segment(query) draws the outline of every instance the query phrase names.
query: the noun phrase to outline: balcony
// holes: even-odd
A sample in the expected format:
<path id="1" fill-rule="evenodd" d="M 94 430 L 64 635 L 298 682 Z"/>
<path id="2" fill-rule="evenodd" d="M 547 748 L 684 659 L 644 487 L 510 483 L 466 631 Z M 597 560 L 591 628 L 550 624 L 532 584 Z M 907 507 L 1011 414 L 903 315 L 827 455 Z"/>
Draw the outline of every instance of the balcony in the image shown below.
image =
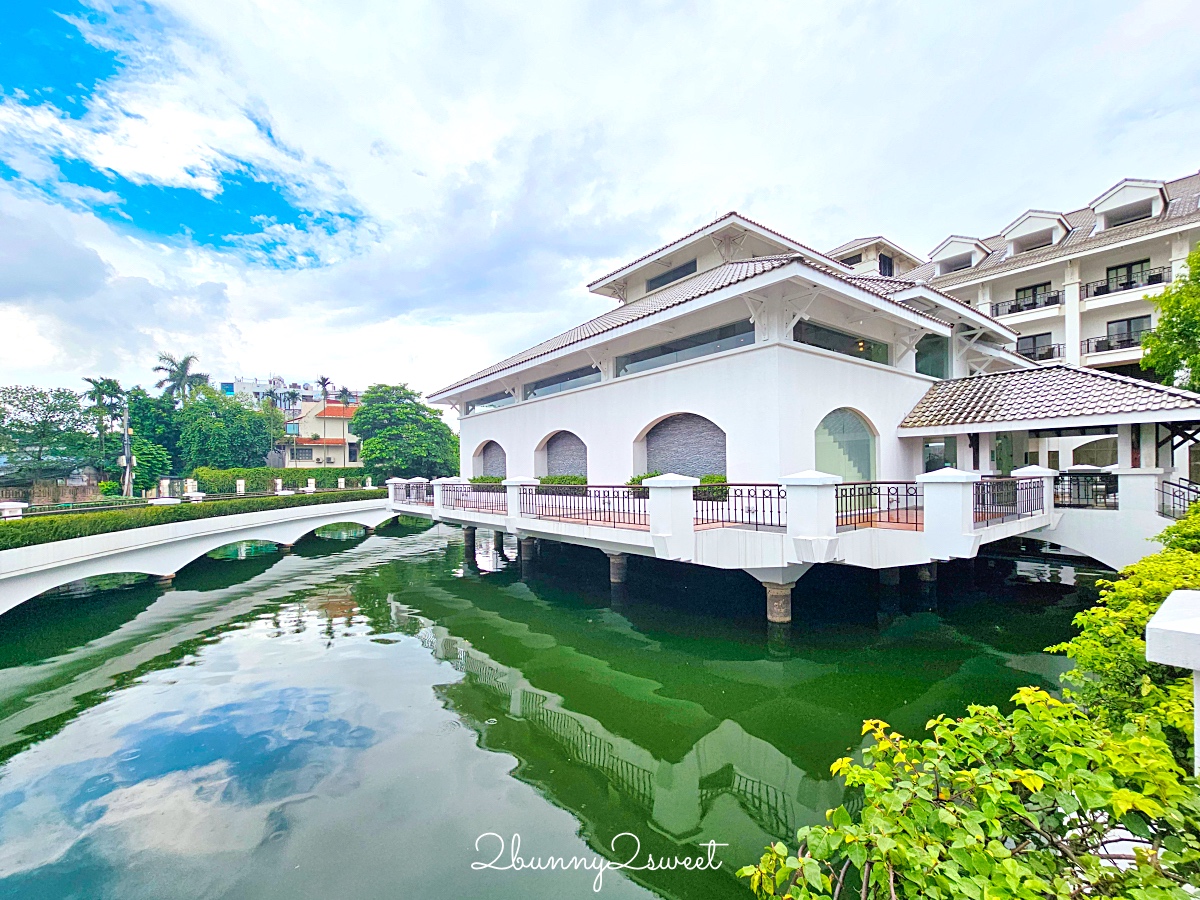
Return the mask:
<path id="1" fill-rule="evenodd" d="M 1030 298 L 1015 299 L 992 304 L 991 309 L 992 316 L 1010 315 L 1046 307 L 1059 306 L 1062 302 L 1063 296 L 1061 291 L 1049 291 Z"/>
<path id="2" fill-rule="evenodd" d="M 1046 361 L 1063 358 L 1065 355 L 1065 344 L 1058 343 L 1023 349 L 1018 349 L 1018 354 L 1033 361 Z"/>
<path id="3" fill-rule="evenodd" d="M 1097 297 L 1129 290 L 1150 287 L 1171 282 L 1171 266 L 1165 266 L 1160 268 L 1150 269 L 1122 278 L 1113 277 L 1084 284 L 1082 291 L 1083 298 Z"/>
<path id="4" fill-rule="evenodd" d="M 1130 333 L 1091 338 L 1081 341 L 1081 353 L 1086 354 L 1097 353 L 1134 348 L 1140 347 L 1144 336 L 1152 333 L 1153 329 L 1146 330 Z"/>

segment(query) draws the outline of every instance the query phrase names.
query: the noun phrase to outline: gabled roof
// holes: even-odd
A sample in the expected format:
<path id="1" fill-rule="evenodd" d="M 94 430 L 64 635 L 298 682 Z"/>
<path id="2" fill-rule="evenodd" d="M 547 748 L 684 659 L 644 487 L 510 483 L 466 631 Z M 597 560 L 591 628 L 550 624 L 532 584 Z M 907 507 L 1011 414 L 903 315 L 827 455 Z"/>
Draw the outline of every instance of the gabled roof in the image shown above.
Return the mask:
<path id="1" fill-rule="evenodd" d="M 748 226 L 772 237 L 794 251 L 819 261 L 826 262 L 844 271 L 839 263 L 823 254 L 734 211 L 730 211 L 709 223 L 634 260 L 605 275 L 590 282 L 587 286 L 590 291 L 617 276 L 635 268 L 654 258 L 709 232 L 715 232 L 728 225 L 737 225 Z"/>
<path id="2" fill-rule="evenodd" d="M 930 252 L 929 257 L 933 260 L 944 249 L 954 243 L 963 243 L 968 245 L 974 249 L 977 249 L 985 255 L 989 252 L 989 248 L 980 240 L 973 237 L 955 234 L 948 237 Z"/>
<path id="3" fill-rule="evenodd" d="M 921 279 L 930 280 L 943 290 L 979 280 L 1151 234 L 1181 227 L 1192 226 L 1200 227 L 1200 172 L 1166 183 L 1164 187 L 1167 203 L 1162 213 L 1152 218 L 1096 232 L 1097 217 L 1091 206 L 1063 214 L 1071 229 L 1065 238 L 1057 243 L 1009 257 L 1007 243 L 1002 233 L 986 238 L 984 243 L 990 252 L 987 257 L 971 268 L 939 276 L 933 263 L 924 264 L 906 273 L 901 277 L 914 281 Z M 1128 182 L 1122 182 L 1093 202 L 1098 202 Z"/>
<path id="4" fill-rule="evenodd" d="M 1001 235 L 1007 238 L 1009 234 L 1029 219 L 1034 218 L 1049 222 L 1062 228 L 1064 234 L 1070 230 L 1070 225 L 1062 214 L 1054 211 L 1032 209 L 1026 211 L 1002 230 Z"/>
<path id="5" fill-rule="evenodd" d="M 852 287 L 884 300 L 911 315 L 915 315 L 944 327 L 952 327 L 950 323 L 893 297 L 898 291 L 913 291 L 917 286 L 901 280 L 847 275 L 843 267 L 827 266 L 807 260 L 798 253 L 731 261 L 671 284 L 646 296 L 613 309 L 593 319 L 429 395 L 434 398 L 583 341 L 762 274 L 794 264 L 832 277 Z M 1005 331 L 1004 326 L 994 323 L 997 330 Z M 961 302 L 944 295 L 960 307 Z"/>
<path id="6" fill-rule="evenodd" d="M 329 403 L 321 410 L 316 413 L 315 417 L 320 418 L 326 418 L 347 419 L 352 418 L 354 414 L 359 407 L 359 404 L 351 404 L 345 407 L 340 402 L 336 403 Z"/>
<path id="7" fill-rule="evenodd" d="M 839 259 L 852 251 L 861 247 L 865 247 L 875 243 L 883 243 L 899 253 L 919 263 L 923 261 L 923 257 L 908 251 L 884 236 L 878 235 L 868 237 L 858 238 L 844 243 L 826 252 L 825 255 L 830 258 Z"/>
<path id="8" fill-rule="evenodd" d="M 1046 422 L 1045 428 L 1063 420 L 1128 416 L 1132 414 L 1177 413 L 1182 420 L 1200 418 L 1200 395 L 1188 391 L 1094 369 L 1058 364 L 943 381 L 933 384 L 899 426 L 901 430 L 972 425 L 994 425 L 1035 420 Z M 1157 415 L 1146 420 L 1166 420 L 1172 417 Z"/>
<path id="9" fill-rule="evenodd" d="M 1089 207 L 1093 209 L 1106 201 L 1122 190 L 1128 188 L 1139 188 L 1156 191 L 1161 195 L 1165 186 L 1164 182 L 1156 180 L 1138 179 L 1124 179 L 1114 185 L 1090 203 Z"/>

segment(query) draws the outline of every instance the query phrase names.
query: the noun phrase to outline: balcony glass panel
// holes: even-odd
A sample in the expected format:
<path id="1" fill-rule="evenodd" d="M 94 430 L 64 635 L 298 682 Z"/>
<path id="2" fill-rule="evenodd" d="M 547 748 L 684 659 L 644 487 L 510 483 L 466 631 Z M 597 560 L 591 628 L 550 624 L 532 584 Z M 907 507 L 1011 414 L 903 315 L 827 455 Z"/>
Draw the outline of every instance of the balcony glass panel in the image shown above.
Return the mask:
<path id="1" fill-rule="evenodd" d="M 842 332 L 810 322 L 800 322 L 794 327 L 793 338 L 798 342 L 819 347 L 846 355 L 879 363 L 890 364 L 889 344 L 863 337 Z"/>
<path id="2" fill-rule="evenodd" d="M 675 340 L 616 358 L 616 377 L 635 373 L 752 344 L 754 340 L 754 325 L 749 319 Z"/>
<path id="3" fill-rule="evenodd" d="M 1088 283 L 1083 286 L 1083 297 L 1096 297 L 1118 292 L 1153 286 L 1170 282 L 1171 278 L 1171 266 L 1150 268 L 1148 259 L 1136 262 L 1108 268 L 1106 279 Z"/>
<path id="4" fill-rule="evenodd" d="M 514 403 L 516 398 L 513 395 L 506 392 L 501 392 L 466 402 L 465 410 L 468 415 L 474 412 L 500 408 Z"/>

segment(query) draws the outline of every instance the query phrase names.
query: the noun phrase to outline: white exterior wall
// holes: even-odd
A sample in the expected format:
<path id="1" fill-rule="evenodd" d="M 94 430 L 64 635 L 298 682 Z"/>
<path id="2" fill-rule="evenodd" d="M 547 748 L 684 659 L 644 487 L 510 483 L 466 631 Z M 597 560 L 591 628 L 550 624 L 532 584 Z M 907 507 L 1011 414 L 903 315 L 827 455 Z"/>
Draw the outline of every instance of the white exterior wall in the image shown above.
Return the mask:
<path id="1" fill-rule="evenodd" d="M 732 482 L 776 482 L 781 476 L 815 467 L 815 430 L 822 417 L 838 407 L 852 407 L 869 421 L 877 434 L 877 474 L 880 479 L 909 479 L 920 471 L 920 441 L 902 441 L 895 436 L 898 424 L 935 379 L 801 345 L 772 343 L 741 348 L 461 418 L 461 474 L 468 478 L 474 471 L 473 457 L 487 440 L 494 440 L 506 450 L 509 477 L 534 475 L 538 449 L 552 433 L 563 429 L 574 433 L 587 445 L 589 481 L 594 484 L 623 484 L 631 475 L 644 473 L 644 435 L 657 422 L 678 412 L 705 416 L 726 432 L 727 478 Z"/>

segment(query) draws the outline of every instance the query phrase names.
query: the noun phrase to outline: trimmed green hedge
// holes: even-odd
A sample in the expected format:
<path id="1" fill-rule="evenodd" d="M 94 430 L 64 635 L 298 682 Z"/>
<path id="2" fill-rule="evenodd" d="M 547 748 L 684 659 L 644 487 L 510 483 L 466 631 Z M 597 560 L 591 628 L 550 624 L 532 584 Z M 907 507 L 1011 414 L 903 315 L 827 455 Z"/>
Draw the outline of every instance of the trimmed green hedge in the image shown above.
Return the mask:
<path id="1" fill-rule="evenodd" d="M 219 469 L 208 467 L 197 467 L 191 476 L 197 480 L 199 490 L 206 493 L 236 493 L 236 480 L 243 479 L 246 483 L 246 492 L 274 491 L 276 479 L 282 479 L 285 489 L 297 489 L 307 485 L 308 479 L 313 478 L 318 488 L 337 488 L 339 478 L 346 478 L 346 488 L 360 488 L 371 473 L 361 467 L 313 468 L 276 468 L 266 467 Z"/>
<path id="2" fill-rule="evenodd" d="M 504 478 L 500 476 L 488 476 L 475 476 L 469 479 L 470 484 L 499 484 L 503 482 Z"/>
<path id="3" fill-rule="evenodd" d="M 149 526 L 251 512 L 386 497 L 386 489 L 372 489 L 329 493 L 232 499 L 162 506 L 146 506 L 129 509 L 82 513 L 72 513 L 16 519 L 0 523 L 0 550 L 4 550 L 81 537 Z"/>
<path id="4" fill-rule="evenodd" d="M 727 481 L 726 476 L 721 474 L 708 474 L 700 477 L 700 483 L 706 487 L 697 487 L 693 489 L 693 498 L 699 500 L 724 501 L 728 499 L 728 487 L 708 487 L 708 485 L 724 485 Z M 626 483 L 628 486 L 640 487 L 644 480 L 662 475 L 658 470 L 631 477 Z M 642 489 L 632 492 L 636 496 L 648 496 L 648 489 Z"/>

